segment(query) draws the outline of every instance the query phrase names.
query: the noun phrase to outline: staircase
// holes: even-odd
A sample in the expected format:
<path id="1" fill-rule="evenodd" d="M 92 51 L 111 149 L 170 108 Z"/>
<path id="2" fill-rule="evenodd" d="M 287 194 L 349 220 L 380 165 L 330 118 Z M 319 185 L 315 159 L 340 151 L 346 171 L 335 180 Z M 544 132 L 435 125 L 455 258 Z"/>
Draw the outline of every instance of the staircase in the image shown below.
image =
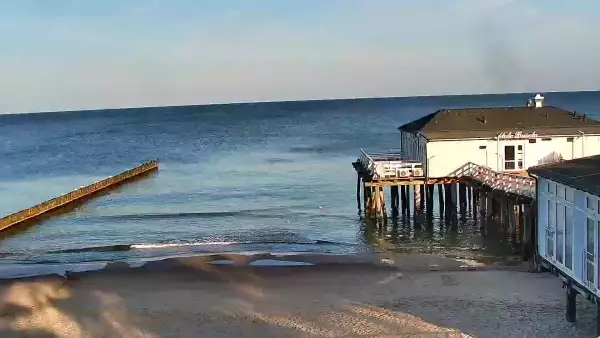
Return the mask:
<path id="1" fill-rule="evenodd" d="M 490 187 L 495 190 L 498 190 L 535 199 L 536 197 L 536 183 L 534 178 L 507 173 L 497 172 L 487 167 L 470 162 L 469 162 L 455 172 L 455 177 L 467 177 L 479 182 Z"/>

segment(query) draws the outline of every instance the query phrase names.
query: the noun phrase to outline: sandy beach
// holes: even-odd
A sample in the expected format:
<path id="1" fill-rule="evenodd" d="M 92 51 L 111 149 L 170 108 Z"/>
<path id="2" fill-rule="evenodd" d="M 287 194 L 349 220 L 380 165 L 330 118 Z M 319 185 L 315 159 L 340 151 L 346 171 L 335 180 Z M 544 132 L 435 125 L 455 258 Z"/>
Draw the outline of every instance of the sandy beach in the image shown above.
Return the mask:
<path id="1" fill-rule="evenodd" d="M 0 281 L 0 337 L 328 337 L 594 337 L 595 309 L 581 296 L 578 300 L 578 322 L 574 325 L 564 321 L 564 292 L 558 278 L 545 273 L 529 273 L 523 267 L 502 268 L 425 255 L 357 256 L 353 258 L 333 256 L 314 256 L 294 257 L 293 261 L 311 262 L 311 266 L 277 267 L 256 267 L 248 264 L 268 258 L 231 255 L 210 258 L 217 263 L 233 263 L 224 265 L 210 264 L 206 258 L 181 258 L 149 263 L 142 267 L 133 269 L 122 264 L 112 264 L 102 271 L 4 281 Z"/>

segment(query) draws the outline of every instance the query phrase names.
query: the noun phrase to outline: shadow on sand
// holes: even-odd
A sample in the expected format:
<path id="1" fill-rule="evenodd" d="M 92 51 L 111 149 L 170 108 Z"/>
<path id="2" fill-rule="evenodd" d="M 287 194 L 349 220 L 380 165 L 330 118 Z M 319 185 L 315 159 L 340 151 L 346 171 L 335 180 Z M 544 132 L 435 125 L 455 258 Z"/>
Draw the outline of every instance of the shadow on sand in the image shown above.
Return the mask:
<path id="1" fill-rule="evenodd" d="M 104 271 L 70 274 L 66 277 L 50 277 L 0 282 L 0 336 L 4 338 L 19 337 L 227 337 L 231 336 L 274 337 L 404 336 L 409 337 L 520 337 L 532 334 L 547 337 L 576 337 L 594 332 L 591 318 L 580 318 L 578 326 L 574 327 L 555 316 L 563 311 L 562 303 L 552 304 L 553 298 L 547 301 L 537 300 L 536 290 L 556 287 L 561 296 L 560 288 L 554 277 L 506 271 L 438 272 L 423 271 L 405 272 L 392 265 L 383 266 L 361 263 L 336 264 L 332 261 L 306 267 L 252 267 L 247 265 L 263 258 L 237 255 L 224 255 L 210 258 L 229 265 L 218 266 L 198 257 L 154 262 L 133 270 L 120 263 L 111 264 Z M 530 295 L 514 295 L 513 286 L 504 286 L 508 283 L 527 284 L 531 284 L 521 291 Z M 507 281 L 499 280 L 499 273 L 509 273 Z M 585 317 L 585 303 L 580 308 Z"/>

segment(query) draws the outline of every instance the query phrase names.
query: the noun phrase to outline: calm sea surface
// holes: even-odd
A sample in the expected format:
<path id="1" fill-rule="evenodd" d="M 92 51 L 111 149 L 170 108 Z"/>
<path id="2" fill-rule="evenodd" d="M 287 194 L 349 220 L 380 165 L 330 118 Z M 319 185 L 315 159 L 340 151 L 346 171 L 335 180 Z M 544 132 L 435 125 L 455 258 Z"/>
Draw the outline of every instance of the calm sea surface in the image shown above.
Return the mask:
<path id="1" fill-rule="evenodd" d="M 9 214 L 155 158 L 160 160 L 160 171 L 152 177 L 130 184 L 61 216 L 0 240 L 0 264 L 55 262 L 61 263 L 129 259 L 228 251 L 350 253 L 390 246 L 442 246 L 467 248 L 477 242 L 479 229 L 468 214 L 461 217 L 457 228 L 450 232 L 435 213 L 432 221 L 410 218 L 402 219 L 386 234 L 378 233 L 366 225 L 357 213 L 355 194 L 356 175 L 351 165 L 362 148 L 375 150 L 397 148 L 399 144 L 397 126 L 441 108 L 479 106 L 524 105 L 531 94 L 324 101 L 108 110 L 0 116 L 0 215 Z M 552 93 L 546 95 L 546 104 L 586 112 L 592 117 L 600 115 L 600 92 Z M 418 222 L 429 222 L 423 229 Z"/>

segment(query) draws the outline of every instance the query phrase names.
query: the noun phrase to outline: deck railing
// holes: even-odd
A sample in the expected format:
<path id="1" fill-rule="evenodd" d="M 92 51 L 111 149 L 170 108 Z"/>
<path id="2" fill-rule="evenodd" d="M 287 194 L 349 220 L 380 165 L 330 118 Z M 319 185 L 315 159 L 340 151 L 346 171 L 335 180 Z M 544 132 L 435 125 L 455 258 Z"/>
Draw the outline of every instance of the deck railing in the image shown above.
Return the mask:
<path id="1" fill-rule="evenodd" d="M 371 152 L 367 153 L 364 149 L 360 149 L 361 153 L 358 160 L 363 169 L 367 171 L 372 176 L 374 180 L 383 179 L 405 178 L 418 177 L 424 177 L 424 172 L 422 162 L 409 160 L 402 152 Z"/>
<path id="2" fill-rule="evenodd" d="M 529 197 L 535 198 L 536 192 L 535 179 L 529 177 L 495 171 L 488 167 L 469 162 L 461 168 L 455 173 L 456 177 L 468 177 L 480 182 L 494 189 Z"/>
<path id="3" fill-rule="evenodd" d="M 425 169 L 422 162 L 418 161 L 408 160 L 408 157 L 400 152 L 370 152 L 360 149 L 360 155 L 358 161 L 362 169 L 371 175 L 373 180 L 390 179 L 399 179 L 422 178 L 426 176 Z M 494 189 L 528 197 L 535 198 L 536 192 L 535 179 L 525 176 L 501 172 L 497 172 L 488 167 L 469 162 L 454 172 L 450 173 L 448 176 L 457 178 L 466 177 L 473 179 Z"/>

